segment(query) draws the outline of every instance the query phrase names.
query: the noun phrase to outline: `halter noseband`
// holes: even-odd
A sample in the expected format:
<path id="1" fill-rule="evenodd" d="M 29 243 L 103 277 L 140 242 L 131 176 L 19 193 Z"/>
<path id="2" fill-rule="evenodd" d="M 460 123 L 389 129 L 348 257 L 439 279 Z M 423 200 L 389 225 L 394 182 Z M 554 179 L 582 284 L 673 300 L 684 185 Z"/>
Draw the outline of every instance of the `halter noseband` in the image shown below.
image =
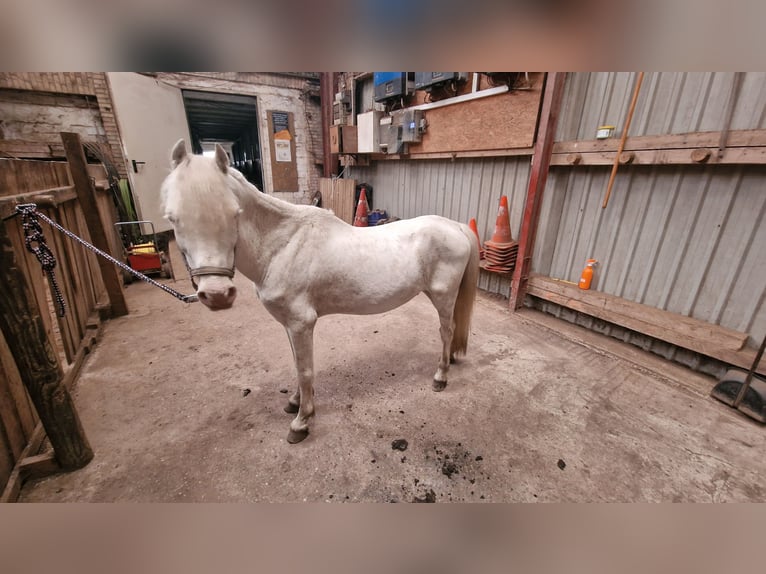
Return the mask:
<path id="1" fill-rule="evenodd" d="M 196 277 L 212 275 L 221 275 L 229 278 L 233 278 L 235 273 L 234 268 L 207 266 L 192 269 L 186 265 L 190 275 L 192 284 L 195 290 L 199 289 L 194 278 Z"/>

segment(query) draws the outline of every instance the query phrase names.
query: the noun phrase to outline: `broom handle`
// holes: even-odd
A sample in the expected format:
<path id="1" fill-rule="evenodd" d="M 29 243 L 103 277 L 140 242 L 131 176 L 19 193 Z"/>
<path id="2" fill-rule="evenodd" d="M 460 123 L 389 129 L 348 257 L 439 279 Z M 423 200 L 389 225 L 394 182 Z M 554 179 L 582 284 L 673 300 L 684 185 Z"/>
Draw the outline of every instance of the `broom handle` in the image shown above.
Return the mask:
<path id="1" fill-rule="evenodd" d="M 637 79 L 628 113 L 626 119 L 618 150 L 616 153 L 605 196 L 602 204 L 602 208 L 606 208 L 609 200 L 619 164 L 619 159 L 622 154 L 637 101 L 637 99 L 644 74 L 644 72 L 640 72 Z"/>
<path id="2" fill-rule="evenodd" d="M 742 401 L 750 385 L 753 376 L 758 366 L 766 348 L 766 336 L 764 339 L 757 353 L 753 363 L 745 379 L 733 404 L 733 408 L 737 408 Z"/>

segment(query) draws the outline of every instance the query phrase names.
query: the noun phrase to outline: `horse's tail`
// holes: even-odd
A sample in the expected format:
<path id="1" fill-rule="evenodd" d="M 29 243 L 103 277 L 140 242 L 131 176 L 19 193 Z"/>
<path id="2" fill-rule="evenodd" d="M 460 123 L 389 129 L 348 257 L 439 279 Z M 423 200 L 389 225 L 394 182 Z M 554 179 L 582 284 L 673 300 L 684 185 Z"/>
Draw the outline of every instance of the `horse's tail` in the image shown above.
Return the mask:
<path id="1" fill-rule="evenodd" d="M 451 355 L 458 354 L 462 355 L 466 353 L 473 307 L 476 295 L 480 261 L 478 244 L 476 236 L 468 226 L 461 224 L 461 229 L 466 236 L 471 246 L 471 253 L 463 274 L 456 301 L 453 316 L 455 326 L 451 346 Z"/>

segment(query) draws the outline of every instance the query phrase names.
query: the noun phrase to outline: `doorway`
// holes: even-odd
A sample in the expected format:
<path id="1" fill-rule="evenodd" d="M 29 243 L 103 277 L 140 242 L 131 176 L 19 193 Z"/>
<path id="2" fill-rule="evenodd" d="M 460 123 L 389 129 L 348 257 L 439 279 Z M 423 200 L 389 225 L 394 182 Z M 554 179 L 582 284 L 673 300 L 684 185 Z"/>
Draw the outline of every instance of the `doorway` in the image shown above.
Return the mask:
<path id="1" fill-rule="evenodd" d="M 231 162 L 249 181 L 263 191 L 263 175 L 260 142 L 258 128 L 257 99 L 252 96 L 225 94 L 190 90 L 182 90 L 182 94 L 194 153 L 201 154 L 213 150 L 216 143 L 221 144 L 227 152 Z"/>

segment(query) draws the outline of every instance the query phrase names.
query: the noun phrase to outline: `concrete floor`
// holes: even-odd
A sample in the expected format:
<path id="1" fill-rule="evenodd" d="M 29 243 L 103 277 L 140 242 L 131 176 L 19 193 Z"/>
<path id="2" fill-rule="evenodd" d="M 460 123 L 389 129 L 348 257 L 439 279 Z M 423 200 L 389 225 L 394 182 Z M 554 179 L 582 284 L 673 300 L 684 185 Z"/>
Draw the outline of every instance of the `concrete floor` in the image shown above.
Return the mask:
<path id="1" fill-rule="evenodd" d="M 308 439 L 295 446 L 285 441 L 291 416 L 282 411 L 294 378 L 289 346 L 282 327 L 265 312 L 245 278 L 236 277 L 240 295 L 232 310 L 214 313 L 199 304 L 185 305 L 143 282 L 126 288 L 130 315 L 106 323 L 101 341 L 86 361 L 74 397 L 96 457 L 85 469 L 25 483 L 19 500 L 26 502 L 145 501 L 259 501 L 404 502 L 705 501 L 764 501 L 766 497 L 766 445 L 764 427 L 707 396 L 714 381 L 634 348 L 536 312 L 508 313 L 504 302 L 482 294 L 477 302 L 468 356 L 452 369 L 448 388 L 440 394 L 430 390 L 439 350 L 437 314 L 423 295 L 397 310 L 379 316 L 331 316 L 319 320 L 315 338 L 317 412 Z M 178 280 L 173 286 L 186 293 L 193 291 L 188 280 Z M 405 451 L 391 448 L 397 438 L 409 443 Z"/>

